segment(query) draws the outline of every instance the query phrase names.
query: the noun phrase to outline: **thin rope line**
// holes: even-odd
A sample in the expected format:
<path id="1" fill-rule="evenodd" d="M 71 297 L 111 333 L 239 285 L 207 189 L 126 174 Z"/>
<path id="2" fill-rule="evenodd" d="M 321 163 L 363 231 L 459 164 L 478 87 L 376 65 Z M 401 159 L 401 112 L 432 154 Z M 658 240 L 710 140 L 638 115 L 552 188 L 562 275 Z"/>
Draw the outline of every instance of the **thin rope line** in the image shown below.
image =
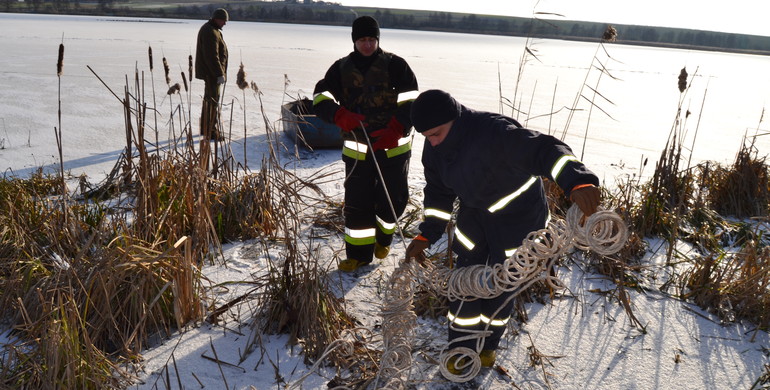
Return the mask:
<path id="1" fill-rule="evenodd" d="M 411 353 L 417 321 L 413 309 L 414 290 L 419 283 L 424 283 L 453 300 L 471 301 L 499 296 L 505 292 L 513 292 L 493 315 L 493 319 L 515 297 L 539 280 L 554 288 L 563 288 L 561 281 L 549 272 L 558 258 L 574 247 L 581 249 L 586 248 L 603 255 L 613 254 L 622 249 L 628 238 L 628 230 L 623 220 L 614 212 L 601 209 L 585 220 L 578 207 L 574 204 L 567 212 L 566 220 L 552 220 L 547 228 L 532 232 L 525 238 L 516 252 L 502 263 L 491 266 L 482 265 L 451 269 L 441 266 L 435 267 L 429 263 L 427 267 L 418 266 L 415 261 L 404 261 L 391 274 L 381 306 L 383 351 L 375 388 L 388 389 L 406 389 L 413 361 Z M 466 347 L 456 347 L 448 351 L 442 349 L 439 369 L 443 376 L 454 382 L 466 382 L 474 378 L 481 369 L 479 354 L 483 339 L 491 334 L 488 324 L 485 330 L 475 331 L 451 327 L 468 334 L 452 341 L 477 340 L 476 351 Z M 462 371 L 459 376 L 449 372 L 447 366 L 451 357 L 455 357 L 454 369 Z M 327 356 L 330 348 L 337 348 L 341 345 L 333 341 L 322 356 Z M 387 380 L 383 387 L 377 387 L 380 380 Z M 299 385 L 307 374 L 291 387 Z M 319 366 L 317 361 L 311 372 Z"/>

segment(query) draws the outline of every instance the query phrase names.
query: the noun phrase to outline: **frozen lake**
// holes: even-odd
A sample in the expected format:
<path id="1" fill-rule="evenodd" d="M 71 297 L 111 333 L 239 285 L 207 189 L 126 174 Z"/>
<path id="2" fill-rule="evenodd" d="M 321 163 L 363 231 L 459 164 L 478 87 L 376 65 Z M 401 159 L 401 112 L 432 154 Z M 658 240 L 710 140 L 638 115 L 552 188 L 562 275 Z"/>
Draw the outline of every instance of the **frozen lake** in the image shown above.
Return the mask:
<path id="1" fill-rule="evenodd" d="M 622 173 L 635 173 L 644 157 L 656 161 L 671 131 L 681 96 L 676 86 L 680 68 L 696 75 L 690 91 L 683 98 L 683 109 L 693 112 L 685 125 L 685 147 L 693 146 L 693 159 L 731 163 L 745 133 L 767 132 L 768 126 L 760 121 L 770 93 L 770 57 L 607 44 L 603 50 L 598 44 L 549 40 L 527 40 L 523 38 L 383 29 L 380 46 L 405 58 L 416 73 L 421 90 L 436 88 L 447 90 L 468 107 L 499 112 L 501 97 L 516 103 L 524 113 L 514 114 L 526 127 L 563 136 L 579 156 L 583 153 L 583 137 L 587 133 L 584 161 L 607 180 Z M 168 99 L 161 58 L 167 57 L 172 83 L 181 82 L 181 72 L 187 73 L 188 55 L 194 54 L 196 34 L 203 20 L 144 19 L 0 13 L 1 83 L 0 100 L 0 166 L 23 175 L 40 166 L 52 165 L 58 160 L 53 129 L 57 126 L 58 84 L 55 67 L 59 42 L 65 44 L 64 71 L 61 80 L 62 124 L 65 166 L 75 174 L 84 172 L 94 176 L 109 169 L 126 142 L 121 104 L 86 66 L 90 66 L 109 87 L 121 97 L 127 82 L 132 86 L 136 68 L 144 79 L 145 95 L 148 101 L 153 80 L 161 122 L 167 121 L 172 107 L 180 104 L 180 94 Z M 280 104 L 297 96 L 308 96 L 333 61 L 352 50 L 349 27 L 256 23 L 231 21 L 223 29 L 231 57 L 225 101 L 235 101 L 232 109 L 234 150 L 239 158 L 243 158 L 243 93 L 234 85 L 239 63 L 244 63 L 248 81 L 255 81 L 261 90 L 266 119 L 280 129 Z M 263 149 L 251 142 L 263 140 L 265 127 L 257 98 L 246 91 L 247 160 L 260 161 Z M 192 80 L 192 123 L 197 123 L 203 84 L 198 80 Z M 587 99 L 575 99 L 584 82 L 603 96 L 593 98 L 597 106 L 592 111 Z M 599 59 L 616 79 L 598 75 L 595 58 Z M 759 137 L 760 156 L 770 151 L 768 137 Z M 148 48 L 153 49 L 154 71 L 149 73 Z M 168 125 L 159 124 L 161 138 L 168 136 Z M 523 55 L 528 46 L 539 58 Z M 592 99 L 592 89 L 583 88 L 583 95 Z M 570 107 L 577 107 L 567 127 Z M 512 113 L 510 107 L 502 107 L 506 115 Z M 223 118 L 231 117 L 229 108 Z M 557 110 L 557 115 L 543 116 Z"/>
<path id="2" fill-rule="evenodd" d="M 731 162 L 743 136 L 769 127 L 760 122 L 770 90 L 770 57 L 612 45 L 603 50 L 597 44 L 491 36 L 382 29 L 381 47 L 405 57 L 415 71 L 422 89 L 439 88 L 449 91 L 467 106 L 499 112 L 501 97 L 518 103 L 526 113 L 514 115 L 529 127 L 565 137 L 579 156 L 587 132 L 584 162 L 606 180 L 637 172 L 644 157 L 652 160 L 644 173 L 650 173 L 670 134 L 679 102 L 693 113 L 683 127 L 687 132 L 684 145 L 691 147 L 695 133 L 694 160 Z M 75 175 L 85 173 L 95 179 L 111 169 L 125 145 L 124 108 L 87 65 L 120 97 L 128 83 L 133 91 L 135 69 L 139 71 L 147 101 L 155 84 L 161 138 L 167 137 L 169 112 L 188 99 L 179 95 L 167 96 L 161 59 L 167 57 L 172 83 L 181 83 L 181 72 L 187 73 L 187 58 L 194 50 L 196 34 L 203 21 L 9 14 L 0 13 L 0 73 L 0 165 L 6 174 L 26 175 L 40 167 L 58 168 L 58 154 L 53 128 L 58 126 L 59 80 L 61 89 L 64 167 Z M 747 323 L 724 327 L 715 316 L 678 300 L 667 299 L 652 289 L 643 293 L 629 290 L 636 315 L 645 323 L 645 335 L 638 334 L 609 293 L 614 286 L 608 279 L 584 273 L 579 266 L 560 274 L 575 295 L 527 306 L 529 320 L 520 336 L 511 336 L 498 360 L 521 387 L 545 387 L 540 380 L 553 381 L 553 388 L 631 389 L 688 388 L 747 388 L 765 372 L 767 335 Z M 224 30 L 231 57 L 225 101 L 235 101 L 223 117 L 233 119 L 232 149 L 238 159 L 257 165 L 265 152 L 265 120 L 280 130 L 280 106 L 285 101 L 308 95 L 332 62 L 352 49 L 349 27 L 339 27 L 235 22 L 229 22 Z M 247 339 L 226 328 L 200 325 L 144 354 L 143 389 L 154 388 L 173 368 L 170 381 L 180 380 L 188 388 L 220 388 L 226 372 L 232 388 L 277 388 L 279 379 L 294 382 L 307 371 L 298 349 L 286 347 L 287 336 L 265 337 L 267 355 L 252 354 L 241 374 L 201 357 L 215 346 L 224 362 L 238 362 Z M 284 255 L 260 251 L 261 244 L 235 243 L 225 247 L 226 267 L 212 266 L 202 270 L 213 283 L 227 283 L 227 302 L 254 286 L 236 283 L 263 271 L 269 258 Z M 345 294 L 354 315 L 373 327 L 378 322 L 382 277 L 392 271 L 405 248 L 402 240 L 385 260 Z M 289 153 L 280 154 L 303 174 L 330 169 L 335 173 L 321 186 L 325 194 L 340 197 L 344 174 L 338 150 L 302 152 L 300 160 L 291 162 Z M 249 79 L 259 85 L 265 118 L 251 90 L 245 95 L 234 85 L 240 61 L 244 63 Z M 410 169 L 410 190 L 417 199 L 424 180 L 419 159 L 423 137 L 418 136 Z M 568 128 L 569 110 L 585 82 L 602 94 L 592 112 L 587 100 L 580 99 Z M 416 389 L 432 388 L 435 365 L 422 363 L 413 371 Z M 698 74 L 689 93 L 682 98 L 676 86 L 681 67 Z M 333 235 L 317 257 L 334 266 L 332 253 L 344 247 L 342 237 Z M 193 79 L 190 110 L 193 124 L 197 122 L 203 83 Z M 663 265 L 662 250 L 646 259 L 645 273 L 654 271 Z M 550 359 L 548 367 L 528 364 L 533 355 L 530 344 Z M 424 340 L 444 340 L 444 335 L 429 323 L 420 334 Z M 65 44 L 64 72 L 60 80 L 55 73 L 59 43 Z M 605 76 L 598 80 L 594 55 L 601 59 L 615 79 Z M 323 388 L 330 378 L 313 375 L 304 388 Z M 760 137 L 759 154 L 765 156 L 770 148 L 768 137 Z M 148 47 L 153 48 L 154 72 L 149 73 Z M 527 46 L 539 57 L 521 60 Z M 484 388 L 512 388 L 510 382 Z M 424 343 L 425 357 L 435 353 Z M 583 92 L 590 99 L 593 93 L 586 87 Z M 651 247 L 666 249 L 655 241 Z M 650 279 L 651 286 L 663 281 Z"/>

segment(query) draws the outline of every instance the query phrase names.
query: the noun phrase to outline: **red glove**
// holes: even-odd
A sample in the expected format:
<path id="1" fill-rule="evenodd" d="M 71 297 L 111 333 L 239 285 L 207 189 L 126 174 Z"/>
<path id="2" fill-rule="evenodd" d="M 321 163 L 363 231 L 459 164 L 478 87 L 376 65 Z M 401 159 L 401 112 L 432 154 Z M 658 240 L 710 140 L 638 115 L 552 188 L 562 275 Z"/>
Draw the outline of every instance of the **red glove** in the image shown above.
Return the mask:
<path id="1" fill-rule="evenodd" d="M 377 150 L 390 149 L 398 146 L 399 139 L 403 137 L 404 126 L 394 117 L 391 117 L 387 127 L 373 132 L 370 135 L 378 139 L 373 143 L 372 148 L 375 152 Z"/>
<path id="2" fill-rule="evenodd" d="M 348 132 L 360 127 L 361 123 L 366 119 L 364 115 L 358 114 L 350 111 L 343 106 L 341 106 L 336 112 L 334 117 L 334 121 L 336 125 L 340 127 L 343 131 Z"/>

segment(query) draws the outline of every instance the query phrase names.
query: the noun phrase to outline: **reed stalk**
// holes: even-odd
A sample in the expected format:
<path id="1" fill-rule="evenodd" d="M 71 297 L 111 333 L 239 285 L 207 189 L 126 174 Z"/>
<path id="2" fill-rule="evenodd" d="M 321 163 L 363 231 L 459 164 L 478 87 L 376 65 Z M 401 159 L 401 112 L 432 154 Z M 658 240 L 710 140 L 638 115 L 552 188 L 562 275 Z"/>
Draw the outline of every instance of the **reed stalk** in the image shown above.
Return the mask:
<path id="1" fill-rule="evenodd" d="M 154 128 L 155 141 L 156 155 L 160 153 L 160 148 L 158 134 L 158 122 L 157 115 L 158 111 L 154 108 L 157 107 L 156 94 L 155 90 L 153 66 L 153 57 L 152 50 L 151 46 L 148 46 L 148 52 L 149 66 L 151 77 L 151 87 L 152 89 L 151 94 L 153 99 Z"/>
<path id="2" fill-rule="evenodd" d="M 243 63 L 241 62 L 237 76 L 236 84 L 242 92 L 243 106 L 243 154 L 244 162 L 243 164 L 245 169 L 248 169 L 247 156 L 247 125 L 246 114 L 247 110 L 246 105 L 246 90 L 249 86 L 249 84 L 246 80 L 246 74 Z"/>
<path id="3" fill-rule="evenodd" d="M 192 55 L 188 55 L 188 73 L 187 73 L 190 86 L 190 90 L 188 93 L 188 119 L 189 117 L 192 123 L 191 105 L 192 97 L 192 90 L 193 74 L 194 70 L 193 65 L 193 59 Z M 191 126 L 192 128 L 192 124 L 191 122 Z"/>
<path id="4" fill-rule="evenodd" d="M 57 72 L 58 88 L 57 97 L 58 105 L 57 112 L 58 128 L 55 127 L 54 130 L 57 147 L 59 158 L 59 172 L 61 180 L 61 189 L 60 193 L 62 198 L 62 212 L 66 215 L 64 208 L 66 199 L 67 189 L 64 172 L 63 156 L 62 133 L 61 106 L 61 78 L 63 71 L 64 49 L 63 43 L 60 43 L 58 51 L 57 64 Z"/>
<path id="5" fill-rule="evenodd" d="M 604 43 L 614 42 L 617 37 L 617 31 L 613 26 L 608 25 L 604 32 L 593 56 L 587 72 L 583 81 L 576 95 L 568 115 L 561 138 L 563 141 L 567 134 L 579 102 L 582 99 L 589 102 L 589 116 L 586 123 L 586 129 L 584 135 L 583 147 L 581 153 L 581 160 L 584 153 L 586 140 L 590 123 L 590 114 L 595 107 L 608 116 L 612 118 L 606 111 L 596 104 L 595 100 L 597 96 L 601 97 L 606 101 L 612 104 L 610 100 L 606 98 L 598 92 L 599 83 L 603 75 L 605 74 L 613 79 L 616 79 L 609 71 L 605 64 L 606 61 L 614 60 L 609 54 Z M 599 71 L 594 88 L 588 86 L 588 80 L 594 69 Z M 584 88 L 590 89 L 593 93 L 593 97 L 589 98 L 584 95 Z M 605 57 L 605 61 L 599 58 L 600 49 Z"/>
<path id="6" fill-rule="evenodd" d="M 63 182 L 63 164 L 56 175 L 47 176 L 40 170 L 27 179 L 0 180 L 0 310 L 13 320 L 17 338 L 0 356 L 0 388 L 126 388 L 135 378 L 123 367 L 140 359 L 142 351 L 154 342 L 207 317 L 211 323 L 228 320 L 224 313 L 252 305 L 253 327 L 241 361 L 256 350 L 264 332 L 289 334 L 291 342 L 302 345 L 307 361 L 319 359 L 324 350 L 348 329 L 361 341 L 352 358 L 333 353 L 330 360 L 338 367 L 351 369 L 355 376 L 332 379 L 333 383 L 363 386 L 374 376 L 380 355 L 364 346 L 365 332 L 355 329 L 355 319 L 345 311 L 345 301 L 335 295 L 328 273 L 317 228 L 335 236 L 341 229 L 341 204 L 326 198 L 317 185 L 332 174 L 320 171 L 309 177 L 299 177 L 281 165 L 278 136 L 265 112 L 257 83 L 246 83 L 245 70 L 237 83 L 244 96 L 244 157 L 246 130 L 245 89 L 250 86 L 261 110 L 270 147 L 258 171 L 238 173 L 227 141 L 212 162 L 221 174 L 212 178 L 191 142 L 178 143 L 175 134 L 166 153 L 160 152 L 153 81 L 153 110 L 156 114 L 156 154 L 147 153 L 144 138 L 147 104 L 137 68 L 132 85 L 127 80 L 122 99 L 115 95 L 123 110 L 127 147 L 95 198 L 70 196 Z M 748 214 L 768 212 L 768 175 L 765 160 L 757 157 L 754 138 L 746 139 L 732 166 L 725 168 L 702 165 L 682 171 L 682 137 L 688 114 L 683 114 L 680 105 L 672 132 L 649 184 L 629 178 L 609 204 L 633 223 L 633 242 L 616 258 L 597 258 L 596 269 L 612 278 L 618 287 L 614 294 L 634 324 L 643 327 L 633 314 L 630 290 L 639 288 L 640 267 L 634 261 L 643 251 L 642 236 L 655 235 L 698 241 L 703 254 L 675 279 L 678 297 L 692 300 L 728 321 L 746 319 L 757 324 L 757 329 L 768 329 L 770 280 L 767 244 L 761 231 L 726 222 L 717 214 L 696 211 L 722 204 L 738 204 Z M 254 286 L 244 295 L 206 311 L 210 300 L 201 280 L 201 266 L 218 258 L 222 242 L 253 239 L 266 250 L 281 246 L 281 256 L 268 258 L 265 272 L 250 282 Z M 172 98 L 182 88 L 167 78 L 171 111 L 168 127 L 178 118 L 180 129 L 191 135 L 189 100 L 185 119 L 183 97 L 175 108 Z M 446 303 L 429 291 L 422 291 L 416 302 L 426 315 L 441 315 Z M 734 255 L 717 251 L 725 240 L 738 249 Z M 546 291 L 534 288 L 529 299 L 545 299 Z M 61 158 L 61 103 L 58 126 L 55 130 Z M 318 218 L 311 230 L 307 230 L 307 216 Z M 166 388 L 171 388 L 170 371 L 165 368 Z M 532 357 L 542 360 L 543 356 L 533 347 Z M 224 365 L 211 344 L 217 364 Z M 716 230 L 729 232 L 717 238 Z"/>

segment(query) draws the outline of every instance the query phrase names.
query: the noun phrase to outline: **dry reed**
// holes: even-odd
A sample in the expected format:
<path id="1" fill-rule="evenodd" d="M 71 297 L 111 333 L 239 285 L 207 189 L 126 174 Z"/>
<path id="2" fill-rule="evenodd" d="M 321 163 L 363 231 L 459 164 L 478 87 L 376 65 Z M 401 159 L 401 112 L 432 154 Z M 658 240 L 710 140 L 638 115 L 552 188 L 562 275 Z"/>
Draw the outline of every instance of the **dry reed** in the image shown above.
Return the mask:
<path id="1" fill-rule="evenodd" d="M 277 203 L 272 192 L 263 192 L 264 176 L 244 176 L 242 182 L 214 182 L 198 165 L 198 154 L 191 143 L 177 143 L 164 156 L 147 154 L 143 138 L 145 103 L 137 71 L 133 94 L 127 84 L 122 104 L 126 127 L 126 149 L 106 181 L 96 188 L 81 183 L 81 189 L 90 188 L 79 196 L 56 198 L 62 189 L 63 175 L 45 177 L 41 171 L 27 179 L 0 180 L 0 276 L 0 311 L 12 315 L 17 341 L 7 347 L 8 353 L 0 357 L 1 386 L 16 388 L 121 388 L 134 379 L 122 368 L 124 363 L 136 360 L 147 346 L 194 321 L 201 321 L 205 308 L 205 293 L 200 282 L 200 266 L 219 245 L 220 239 L 241 239 L 273 235 L 279 214 L 267 202 Z M 182 108 L 172 108 L 171 124 L 178 117 L 182 127 L 189 130 L 191 124 L 181 116 Z M 127 209 L 120 200 L 124 197 L 134 199 Z M 174 84 L 172 93 L 179 92 L 179 84 Z"/>
<path id="2" fill-rule="evenodd" d="M 165 80 L 166 84 L 170 86 L 171 82 L 170 76 L 169 75 L 170 69 L 167 61 L 165 55 L 162 59 L 163 66 L 164 70 Z"/>
<path id="3" fill-rule="evenodd" d="M 241 63 L 237 75 L 236 83 L 239 88 L 239 89 L 243 90 L 249 88 L 249 84 L 246 80 L 246 72 L 245 72 L 243 63 Z"/>
<path id="4" fill-rule="evenodd" d="M 758 157 L 758 151 L 753 142 L 749 143 L 747 139 L 739 150 L 732 166 L 724 168 L 720 167 L 710 170 L 703 168 L 702 173 L 703 180 L 702 187 L 709 188 L 707 196 L 710 204 L 714 210 L 722 215 L 733 216 L 740 218 L 763 216 L 767 216 L 770 211 L 770 178 L 768 174 L 766 159 Z"/>
<path id="5" fill-rule="evenodd" d="M 760 240 L 750 240 L 743 245 L 737 253 L 710 254 L 693 260 L 691 268 L 680 275 L 678 279 L 680 283 L 679 289 L 682 298 L 691 300 L 703 308 L 718 315 L 723 322 L 733 322 L 741 320 L 747 320 L 766 330 L 770 329 L 770 248 Z"/>
<path id="6" fill-rule="evenodd" d="M 292 342 L 303 345 L 307 360 L 314 360 L 347 329 L 355 328 L 355 319 L 345 312 L 343 301 L 332 293 L 326 270 L 320 267 L 318 244 L 301 236 L 305 214 L 316 215 L 316 225 L 336 233 L 341 229 L 340 206 L 327 199 L 312 198 L 320 193 L 312 180 L 299 178 L 281 167 L 273 143 L 260 171 L 238 175 L 226 160 L 213 156 L 213 165 L 223 171 L 218 181 L 212 178 L 193 143 L 189 113 L 185 119 L 183 107 L 172 105 L 168 124 L 177 120 L 188 141 L 174 137 L 166 154 L 149 155 L 144 146 L 145 102 L 137 73 L 133 90 L 127 85 L 121 102 L 126 128 L 126 148 L 106 182 L 79 197 L 58 197 L 65 189 L 63 168 L 57 177 L 38 172 L 27 179 L 0 180 L 0 311 L 13 317 L 15 340 L 0 358 L 1 387 L 18 388 L 120 388 L 135 379 L 122 367 L 139 359 L 143 349 L 172 332 L 204 318 L 208 309 L 213 323 L 222 312 L 253 299 L 258 303 L 254 332 L 247 350 L 254 350 L 262 331 L 289 333 Z M 683 237 L 698 242 L 703 251 L 716 249 L 716 230 L 736 231 L 717 214 L 698 211 L 713 206 L 720 213 L 735 215 L 768 215 L 768 173 L 764 159 L 758 159 L 753 144 L 745 144 L 732 167 L 725 169 L 704 165 L 681 172 L 682 150 L 677 126 L 687 120 L 678 116 L 674 130 L 649 183 L 641 185 L 629 180 L 611 200 L 614 208 L 631 222 L 634 229 L 631 242 L 617 258 L 596 258 L 596 268 L 619 285 L 616 295 L 636 325 L 626 288 L 637 288 L 638 267 L 625 259 L 635 259 L 643 250 L 642 236 L 662 235 L 672 241 Z M 741 247 L 737 254 L 711 253 L 693 260 L 692 266 L 677 279 L 680 296 L 694 301 L 728 321 L 747 318 L 763 329 L 768 329 L 770 274 L 768 246 L 759 232 L 743 231 L 730 242 Z M 200 267 L 214 256 L 222 241 L 258 238 L 263 245 L 282 244 L 286 249 L 279 259 L 271 259 L 266 275 L 254 281 L 255 289 L 237 300 L 216 308 L 208 308 L 206 292 L 201 283 Z M 333 355 L 331 362 L 356 374 L 333 379 L 334 384 L 365 386 L 375 376 L 379 354 L 359 344 L 352 358 Z M 419 291 L 415 304 L 424 315 L 435 316 L 445 312 L 445 301 L 432 291 Z M 549 186 L 554 214 L 567 208 L 563 195 Z M 253 81 L 250 86 L 259 102 L 269 139 L 275 141 L 274 131 L 264 113 L 259 89 Z M 548 295 L 544 286 L 532 286 L 529 300 Z M 244 92 L 248 85 L 242 63 L 237 84 Z M 686 92 L 686 69 L 678 83 L 681 93 Z M 62 75 L 63 49 L 62 44 L 56 74 Z M 163 58 L 166 82 L 172 89 L 168 72 L 168 62 Z M 518 301 L 519 319 L 526 320 L 526 312 Z M 612 41 L 615 35 L 608 29 L 602 39 Z M 192 81 L 192 56 L 189 56 L 188 77 Z M 150 72 L 153 69 L 152 48 L 148 49 Z"/>

